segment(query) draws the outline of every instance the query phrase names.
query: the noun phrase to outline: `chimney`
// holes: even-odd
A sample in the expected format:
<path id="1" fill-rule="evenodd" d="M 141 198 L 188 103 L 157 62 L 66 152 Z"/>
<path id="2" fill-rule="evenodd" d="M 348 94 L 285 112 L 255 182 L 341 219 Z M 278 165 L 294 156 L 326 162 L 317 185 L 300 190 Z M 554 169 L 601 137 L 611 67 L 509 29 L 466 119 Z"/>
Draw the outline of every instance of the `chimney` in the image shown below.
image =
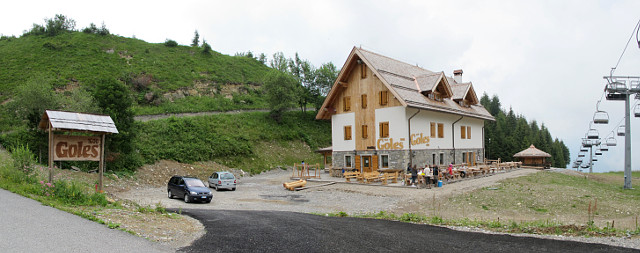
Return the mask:
<path id="1" fill-rule="evenodd" d="M 457 69 L 459 70 L 454 70 L 453 72 L 454 76 L 454 79 L 456 83 L 462 83 L 462 78 L 463 70 L 461 69 Z"/>

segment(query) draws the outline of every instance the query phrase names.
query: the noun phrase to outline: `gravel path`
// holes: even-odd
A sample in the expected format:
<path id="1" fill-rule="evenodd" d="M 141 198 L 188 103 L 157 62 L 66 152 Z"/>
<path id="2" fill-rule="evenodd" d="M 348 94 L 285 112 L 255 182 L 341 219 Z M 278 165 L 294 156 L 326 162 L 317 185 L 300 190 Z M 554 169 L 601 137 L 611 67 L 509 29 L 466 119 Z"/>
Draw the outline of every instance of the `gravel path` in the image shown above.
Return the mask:
<path id="1" fill-rule="evenodd" d="M 106 226 L 54 208 L 42 205 L 37 201 L 0 189 L 0 198 L 2 202 L 0 209 L 0 248 L 2 252 L 171 252 L 172 250 L 120 230 L 110 229 Z"/>

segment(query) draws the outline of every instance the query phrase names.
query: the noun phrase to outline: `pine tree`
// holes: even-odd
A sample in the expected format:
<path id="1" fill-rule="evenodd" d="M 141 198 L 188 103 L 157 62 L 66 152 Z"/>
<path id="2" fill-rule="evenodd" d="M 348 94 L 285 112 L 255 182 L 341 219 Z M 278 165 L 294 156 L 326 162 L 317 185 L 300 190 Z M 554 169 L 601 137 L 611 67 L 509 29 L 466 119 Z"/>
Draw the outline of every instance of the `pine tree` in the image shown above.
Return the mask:
<path id="1" fill-rule="evenodd" d="M 199 34 L 197 30 L 195 30 L 194 37 L 192 41 L 192 42 L 191 46 L 194 47 L 198 47 L 199 45 Z"/>

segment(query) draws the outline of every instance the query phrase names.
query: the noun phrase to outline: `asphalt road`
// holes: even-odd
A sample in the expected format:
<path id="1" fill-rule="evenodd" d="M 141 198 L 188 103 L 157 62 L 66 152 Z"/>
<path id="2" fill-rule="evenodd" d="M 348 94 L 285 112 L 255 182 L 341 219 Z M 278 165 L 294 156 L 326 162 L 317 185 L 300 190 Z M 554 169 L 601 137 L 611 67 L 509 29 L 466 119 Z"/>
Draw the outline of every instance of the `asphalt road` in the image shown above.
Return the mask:
<path id="1" fill-rule="evenodd" d="M 203 223 L 207 231 L 205 235 L 190 246 L 179 250 L 185 252 L 354 252 L 518 252 L 639 252 L 636 250 L 605 245 L 505 235 L 493 235 L 481 233 L 463 232 L 440 227 L 381 220 L 352 218 L 328 217 L 300 213 L 272 211 L 227 211 L 183 209 L 181 213 L 194 217 Z"/>
<path id="2" fill-rule="evenodd" d="M 171 252 L 172 250 L 120 230 L 110 229 L 106 226 L 51 207 L 45 206 L 34 200 L 23 197 L 0 188 L 0 252 L 128 252 Z"/>

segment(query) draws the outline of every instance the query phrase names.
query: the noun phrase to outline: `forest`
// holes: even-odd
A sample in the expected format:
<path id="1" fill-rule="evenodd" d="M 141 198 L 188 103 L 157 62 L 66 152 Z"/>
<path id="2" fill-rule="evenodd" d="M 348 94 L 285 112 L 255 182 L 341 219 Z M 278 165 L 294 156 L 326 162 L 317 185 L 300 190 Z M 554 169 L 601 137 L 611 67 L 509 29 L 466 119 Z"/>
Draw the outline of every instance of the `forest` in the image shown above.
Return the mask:
<path id="1" fill-rule="evenodd" d="M 537 148 L 550 154 L 552 157 L 547 159 L 553 167 L 564 168 L 570 163 L 570 153 L 568 148 L 563 141 L 553 137 L 543 123 L 538 126 L 538 122 L 535 120 L 528 121 L 523 115 L 516 115 L 511 107 L 508 112 L 501 108 L 501 104 L 497 95 L 493 95 L 491 98 L 485 93 L 480 100 L 481 104 L 495 117 L 496 122 L 488 121 L 485 122 L 485 147 L 488 159 L 493 159 L 512 160 L 514 154 L 519 152 L 527 148 L 532 144 Z"/>

